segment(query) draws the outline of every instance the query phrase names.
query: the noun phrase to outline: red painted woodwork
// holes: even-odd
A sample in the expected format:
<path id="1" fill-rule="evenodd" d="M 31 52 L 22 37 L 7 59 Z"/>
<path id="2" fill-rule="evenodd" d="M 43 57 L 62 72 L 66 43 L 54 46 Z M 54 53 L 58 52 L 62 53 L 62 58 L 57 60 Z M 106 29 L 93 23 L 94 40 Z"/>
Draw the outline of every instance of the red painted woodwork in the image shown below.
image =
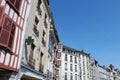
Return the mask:
<path id="1" fill-rule="evenodd" d="M 2 18 L 4 11 L 4 7 L 2 6 L 0 6 L 0 27 L 1 25 Z"/>
<path id="2" fill-rule="evenodd" d="M 1 25 L 0 27 L 0 35 L 1 33 Z"/>
<path id="3" fill-rule="evenodd" d="M 1 30 L 0 41 L 0 45 L 4 46 L 5 48 L 9 39 L 9 32 L 8 32 L 5 30 Z"/>
<path id="4" fill-rule="evenodd" d="M 6 15 L 5 14 L 3 26 L 1 29 L 0 40 L 0 46 L 2 46 L 8 49 L 8 51 L 9 49 L 11 53 L 12 52 L 12 48 L 13 44 L 12 45 L 14 38 L 15 28 L 16 26 L 12 20 L 13 19 L 11 19 Z"/>
<path id="5" fill-rule="evenodd" d="M 11 29 L 12 20 L 7 16 L 5 16 L 5 18 L 4 22 L 3 27 L 5 30 L 10 31 Z"/>
<path id="6" fill-rule="evenodd" d="M 9 67 L 10 66 L 5 66 L 5 65 L 0 63 L 0 68 L 10 70 L 16 72 L 18 72 L 18 69 Z"/>
<path id="7" fill-rule="evenodd" d="M 8 47 L 12 50 L 14 38 L 15 30 L 16 25 L 15 25 L 13 22 L 12 27 L 9 40 Z"/>

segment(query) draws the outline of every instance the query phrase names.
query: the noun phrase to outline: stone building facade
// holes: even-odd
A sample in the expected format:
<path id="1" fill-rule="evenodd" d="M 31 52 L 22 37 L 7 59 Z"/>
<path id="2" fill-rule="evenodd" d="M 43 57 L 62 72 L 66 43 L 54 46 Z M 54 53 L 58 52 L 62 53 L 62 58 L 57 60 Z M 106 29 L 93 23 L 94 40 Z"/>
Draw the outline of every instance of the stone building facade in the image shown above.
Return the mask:
<path id="1" fill-rule="evenodd" d="M 88 53 L 87 55 L 84 51 L 79 51 L 72 48 L 68 47 L 64 45 L 63 44 L 61 58 L 60 58 L 61 60 L 61 66 L 59 67 L 60 71 L 59 74 L 59 78 L 56 80 L 89 80 L 90 76 L 89 66 L 90 62 L 89 64 L 90 57 Z"/>
<path id="2" fill-rule="evenodd" d="M 31 5 L 31 7 L 29 16 L 26 30 L 24 43 L 23 48 L 23 53 L 21 67 L 19 73 L 19 79 L 26 80 L 32 80 L 30 79 L 37 80 L 53 80 L 55 72 L 54 69 L 54 62 L 53 64 L 54 58 L 55 53 L 56 55 L 56 48 L 59 42 L 59 39 L 55 27 L 52 14 L 49 7 L 49 1 L 47 0 L 32 0 Z"/>

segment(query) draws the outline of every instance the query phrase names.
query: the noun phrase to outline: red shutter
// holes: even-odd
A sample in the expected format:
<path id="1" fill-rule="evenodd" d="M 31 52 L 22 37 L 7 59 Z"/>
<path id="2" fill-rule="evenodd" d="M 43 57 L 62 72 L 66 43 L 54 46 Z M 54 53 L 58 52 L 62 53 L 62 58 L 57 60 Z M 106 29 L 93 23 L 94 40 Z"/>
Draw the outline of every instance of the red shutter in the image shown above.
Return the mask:
<path id="1" fill-rule="evenodd" d="M 9 50 L 10 50 L 11 53 L 13 45 L 15 31 L 15 27 L 16 27 L 15 23 L 13 23 L 12 19 L 8 18 L 10 17 L 6 15 L 4 17 L 4 22 L 3 20 L 4 24 L 3 22 L 3 27 L 0 27 L 0 45 L 7 48 Z"/>
<path id="2" fill-rule="evenodd" d="M 1 22 L 3 18 L 2 18 L 4 10 L 4 7 L 0 6 L 0 24 L 1 26 Z"/>
<path id="3" fill-rule="evenodd" d="M 12 50 L 14 38 L 15 28 L 16 26 L 13 22 L 12 27 L 10 37 L 8 45 L 8 47 Z"/>
<path id="4" fill-rule="evenodd" d="M 0 40 L 0 44 L 4 45 L 2 46 L 7 46 L 7 43 L 9 39 L 9 32 L 5 30 L 3 30 L 1 31 Z"/>
<path id="5" fill-rule="evenodd" d="M 21 1 L 22 0 L 16 0 L 15 6 L 18 11 L 20 9 Z"/>
<path id="6" fill-rule="evenodd" d="M 1 33 L 1 25 L 0 27 L 0 35 Z"/>
<path id="7" fill-rule="evenodd" d="M 12 30 L 11 29 L 11 25 L 12 21 L 10 18 L 6 16 L 6 17 L 4 21 L 3 28 L 7 30 L 8 31 Z"/>

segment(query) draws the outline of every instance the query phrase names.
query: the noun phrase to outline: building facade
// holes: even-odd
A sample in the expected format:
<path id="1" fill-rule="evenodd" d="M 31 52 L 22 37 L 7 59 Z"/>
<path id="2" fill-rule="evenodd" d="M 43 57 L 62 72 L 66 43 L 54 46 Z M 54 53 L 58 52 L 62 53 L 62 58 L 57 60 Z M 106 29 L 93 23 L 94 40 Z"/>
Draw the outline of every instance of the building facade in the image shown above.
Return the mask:
<path id="1" fill-rule="evenodd" d="M 58 42 L 59 44 L 59 39 L 55 27 L 53 19 L 52 14 L 49 7 L 49 1 L 47 0 L 32 0 L 31 3 L 30 13 L 29 16 L 26 30 L 24 43 L 23 48 L 23 52 L 22 59 L 21 68 L 18 75 L 19 75 L 19 79 L 24 80 L 53 80 L 54 76 L 55 75 L 56 75 L 54 67 L 54 65 L 53 60 L 54 62 L 54 56 L 58 53 L 56 53 Z"/>
<path id="2" fill-rule="evenodd" d="M 113 65 L 111 65 L 108 67 L 99 65 L 97 61 L 95 60 L 94 59 L 91 67 L 92 69 L 91 68 L 92 74 L 91 79 L 89 80 L 120 80 L 120 70 L 116 69 L 114 69 Z"/>
<path id="3" fill-rule="evenodd" d="M 17 74 L 19 70 L 21 57 L 22 51 L 22 47 L 24 36 L 26 25 L 27 20 L 30 7 L 29 2 L 30 4 L 30 0 L 0 0 L 0 79 L 7 80 L 16 80 L 17 78 Z"/>
<path id="4" fill-rule="evenodd" d="M 80 80 L 90 80 L 90 74 L 91 76 L 90 69 L 90 55 L 82 50 L 83 51 L 79 51 L 79 60 L 80 64 L 79 62 L 80 75 Z"/>
<path id="5" fill-rule="evenodd" d="M 90 76 L 89 78 L 90 74 L 89 69 L 89 63 L 90 65 L 89 61 L 90 63 L 89 59 L 90 60 L 89 54 L 87 54 L 83 51 L 79 51 L 69 47 L 63 45 L 62 50 L 61 59 L 60 57 L 61 62 L 61 66 L 59 68 L 60 70 L 59 75 L 59 79 L 57 80 L 89 80 Z"/>
<path id="6" fill-rule="evenodd" d="M 57 76 L 57 72 L 58 72 L 57 68 L 59 67 L 59 60 L 58 60 L 60 56 L 58 55 L 60 54 L 58 50 L 59 50 L 59 46 L 60 46 L 59 42 L 59 38 L 56 30 L 54 25 L 53 24 L 50 28 L 50 32 L 49 41 L 49 51 L 48 49 L 49 53 L 50 61 L 49 59 L 50 63 L 48 67 L 51 67 L 51 72 L 48 68 L 48 77 L 49 75 L 48 79 L 51 80 L 56 80 Z M 52 23 L 54 23 L 53 20 Z"/>

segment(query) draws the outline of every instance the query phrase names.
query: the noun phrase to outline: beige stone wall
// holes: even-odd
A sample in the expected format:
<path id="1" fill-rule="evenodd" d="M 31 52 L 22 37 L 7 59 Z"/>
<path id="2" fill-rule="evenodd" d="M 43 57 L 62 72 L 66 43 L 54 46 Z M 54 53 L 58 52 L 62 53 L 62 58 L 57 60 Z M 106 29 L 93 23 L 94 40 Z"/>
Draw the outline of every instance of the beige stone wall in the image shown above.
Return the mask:
<path id="1" fill-rule="evenodd" d="M 28 61 L 25 61 L 25 55 L 24 58 L 23 63 L 26 64 L 31 64 L 29 65 L 33 67 L 32 68 L 38 71 L 39 71 L 44 70 L 41 72 L 47 72 L 45 71 L 47 67 L 46 65 L 47 65 L 48 49 L 49 36 L 50 24 L 51 23 L 50 20 L 48 12 L 49 11 L 45 8 L 47 7 L 45 3 L 44 2 L 46 1 L 40 0 L 42 1 L 40 7 L 39 5 L 40 12 L 41 10 L 41 14 L 40 16 L 37 8 L 38 0 L 32 0 L 31 7 L 31 9 L 28 21 L 28 25 L 26 30 L 25 39 L 30 39 L 27 37 L 32 37 L 30 38 L 34 40 L 33 45 L 34 43 L 35 47 L 34 50 L 31 50 L 31 45 L 33 44 L 29 44 L 29 46 L 26 41 L 25 46 L 26 46 L 25 51 L 26 56 L 27 54 L 27 58 L 26 60 Z M 35 21 L 36 18 L 38 20 L 38 24 L 37 25 L 36 24 Z M 47 25 L 46 27 L 45 25 L 45 20 Z M 35 26 L 35 24 L 37 27 L 33 27 Z M 40 36 L 35 35 L 37 34 Z M 45 45 L 43 44 L 44 42 L 45 44 Z M 42 65 L 42 66 L 39 65 L 43 64 Z M 43 35 L 44 33 L 44 37 Z M 42 54 L 42 58 L 41 56 Z M 41 67 L 41 70 L 40 69 Z"/>

